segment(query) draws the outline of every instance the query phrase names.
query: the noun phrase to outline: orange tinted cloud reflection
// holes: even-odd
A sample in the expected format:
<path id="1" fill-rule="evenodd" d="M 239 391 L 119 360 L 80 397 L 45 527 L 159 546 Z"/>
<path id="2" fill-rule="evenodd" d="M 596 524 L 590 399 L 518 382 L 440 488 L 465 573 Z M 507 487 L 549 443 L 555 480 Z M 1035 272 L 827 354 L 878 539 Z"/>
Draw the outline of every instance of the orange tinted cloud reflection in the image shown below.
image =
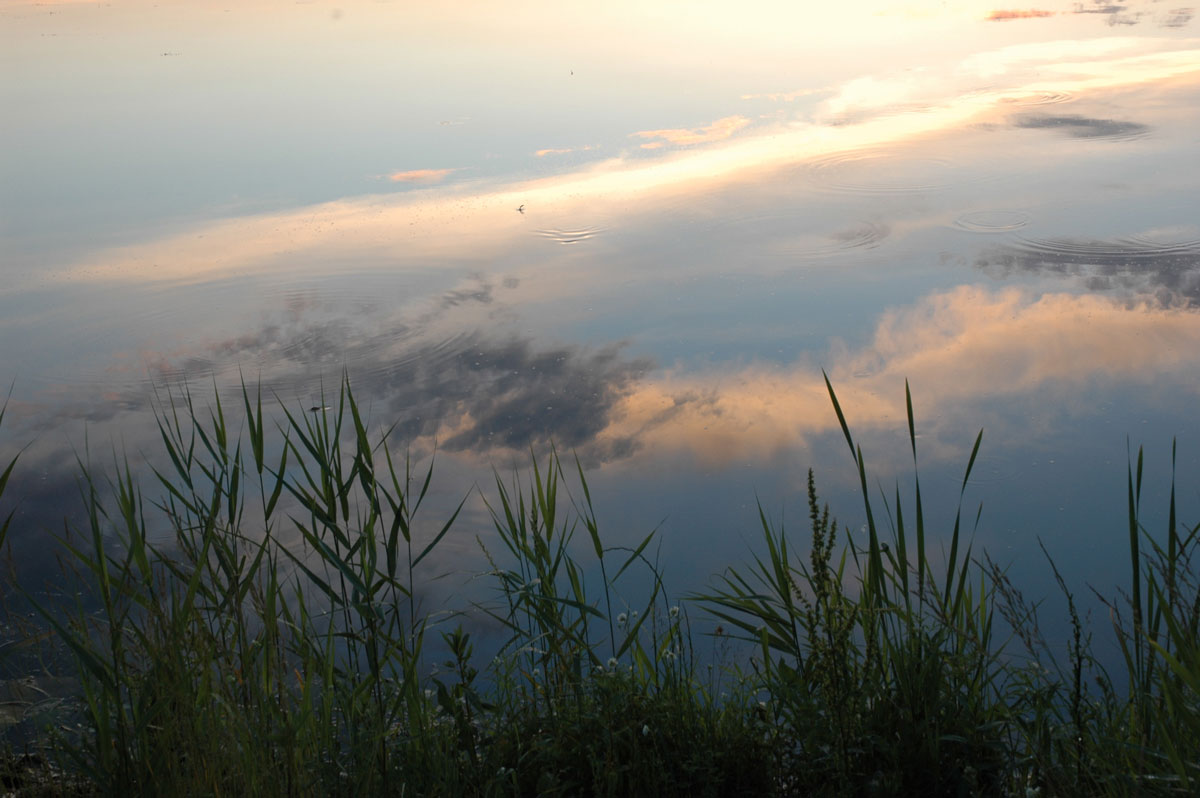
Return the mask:
<path id="1" fill-rule="evenodd" d="M 388 179 L 393 182 L 409 182 L 428 183 L 437 182 L 441 180 L 451 173 L 458 170 L 447 168 L 445 169 L 424 169 L 396 172 L 389 175 Z"/>
<path id="2" fill-rule="evenodd" d="M 668 129 L 641 131 L 631 134 L 632 136 L 650 139 L 662 139 L 662 141 L 653 141 L 640 145 L 644 149 L 657 149 L 667 144 L 680 145 L 689 145 L 714 142 L 729 138 L 732 134 L 750 124 L 750 120 L 744 117 L 735 115 L 719 119 L 706 127 L 691 129 Z"/>
<path id="3" fill-rule="evenodd" d="M 1018 19 L 1041 18 L 1054 16 L 1055 12 L 1039 9 L 1028 9 L 1026 10 L 995 10 L 990 13 L 986 19 L 989 21 L 1005 21 Z"/>
<path id="4" fill-rule="evenodd" d="M 846 386 L 840 397 L 848 419 L 857 429 L 896 428 L 904 422 L 904 379 L 918 390 L 923 417 L 946 429 L 948 440 L 961 438 L 964 427 L 979 420 L 968 404 L 1008 397 L 1018 401 L 1046 388 L 1060 391 L 1068 405 L 1098 381 L 1156 384 L 1172 373 L 1193 373 L 1200 365 L 1200 313 L 1180 308 L 1124 304 L 1100 296 L 1061 294 L 1035 296 L 1015 288 L 997 292 L 967 286 L 928 297 L 915 306 L 886 313 L 878 323 L 871 343 L 858 351 L 833 351 L 830 377 L 835 387 Z M 682 450 L 711 465 L 741 458 L 763 458 L 803 445 L 808 437 L 838 429 L 819 367 L 803 364 L 790 370 L 756 365 L 732 374 L 671 374 L 641 383 L 616 406 L 600 442 L 632 437 L 644 443 L 649 451 Z M 991 428 L 991 439 L 1019 438 L 1030 431 Z M 954 458 L 962 453 L 946 450 L 939 453 Z M 932 452 L 938 454 L 935 429 Z"/>
<path id="5" fill-rule="evenodd" d="M 549 148 L 537 150 L 534 155 L 537 157 L 543 157 L 550 155 L 567 154 L 573 152 L 588 151 L 595 148 L 589 144 L 589 146 L 560 148 Z"/>

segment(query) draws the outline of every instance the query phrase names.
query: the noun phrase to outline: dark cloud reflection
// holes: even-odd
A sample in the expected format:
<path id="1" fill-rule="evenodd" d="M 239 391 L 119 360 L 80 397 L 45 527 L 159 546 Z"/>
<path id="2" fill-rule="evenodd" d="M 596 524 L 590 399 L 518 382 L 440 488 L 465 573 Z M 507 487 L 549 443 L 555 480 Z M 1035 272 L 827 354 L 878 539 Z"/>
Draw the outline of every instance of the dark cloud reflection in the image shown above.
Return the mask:
<path id="1" fill-rule="evenodd" d="M 1160 27 L 1179 28 L 1187 26 L 1192 18 L 1194 9 L 1190 7 L 1173 8 L 1158 12 L 1160 0 L 1143 1 L 1138 3 L 1124 2 L 1112 2 L 1108 0 L 1092 0 L 1088 2 L 1075 2 L 1071 13 L 1079 15 L 1094 15 L 1104 19 L 1109 27 L 1136 25 L 1151 17 Z M 1139 8 L 1130 8 L 1133 4 Z"/>
<path id="2" fill-rule="evenodd" d="M 251 361 L 269 364 L 271 387 L 280 392 L 312 390 L 315 373 L 323 375 L 326 386 L 344 367 L 360 400 L 372 403 L 372 415 L 382 421 L 378 404 L 400 438 L 437 437 L 441 448 L 453 451 L 542 448 L 551 443 L 584 451 L 591 461 L 625 456 L 635 451 L 634 441 L 618 441 L 597 449 L 593 438 L 608 425 L 611 409 L 652 366 L 648 359 L 623 357 L 621 343 L 598 347 L 537 345 L 531 340 L 511 336 L 499 338 L 479 330 L 431 341 L 415 335 L 410 327 L 399 326 L 371 335 L 363 335 L 345 322 L 265 328 L 259 334 L 217 344 L 208 357 L 192 357 L 178 367 L 166 366 L 175 378 L 200 379 L 213 368 Z"/>
<path id="3" fill-rule="evenodd" d="M 1164 306 L 1200 307 L 1200 240 L 1169 245 L 1160 245 L 1138 239 L 1107 241 L 1061 240 L 1029 241 L 1018 244 L 985 249 L 976 260 L 976 267 L 998 278 L 1021 274 L 1055 275 L 1082 281 L 1088 290 L 1125 292 L 1140 298 L 1150 298 Z"/>
<path id="4" fill-rule="evenodd" d="M 597 434 L 608 425 L 611 408 L 652 365 L 647 359 L 622 359 L 619 344 L 594 350 L 577 347 L 538 349 L 528 340 L 492 341 L 478 333 L 459 340 L 457 350 L 449 356 L 431 350 L 395 366 L 384 365 L 367 378 L 365 388 L 387 402 L 400 421 L 398 429 L 410 436 L 438 434 L 440 428 L 454 431 L 442 444 L 445 449 L 485 451 L 497 447 L 519 449 L 544 446 L 552 441 L 568 448 L 588 448 Z M 625 440 L 608 451 L 590 453 L 603 459 L 632 453 L 633 443 Z"/>
<path id="5" fill-rule="evenodd" d="M 1074 138 L 1093 139 L 1097 138 L 1128 139 L 1144 136 L 1151 129 L 1145 124 L 1108 119 L 1093 118 L 1076 115 L 1025 114 L 1013 118 L 1014 127 L 1035 129 L 1044 128 L 1053 130 Z"/>
<path id="6" fill-rule="evenodd" d="M 290 407 L 316 405 L 323 394 L 335 393 L 342 375 L 347 374 L 357 397 L 375 422 L 390 427 L 403 443 L 423 438 L 446 450 L 487 454 L 494 450 L 543 450 L 551 444 L 577 451 L 589 464 L 629 456 L 638 448 L 634 440 L 608 436 L 600 444 L 595 437 L 609 425 L 613 408 L 654 365 L 649 359 L 628 357 L 621 342 L 592 345 L 555 345 L 511 332 L 497 290 L 517 288 L 515 277 L 493 282 L 479 275 L 406 311 L 395 312 L 382 303 L 345 308 L 345 303 L 313 296 L 288 297 L 275 312 L 265 314 L 258 329 L 189 347 L 186 351 L 142 354 L 146 375 L 93 397 L 66 390 L 52 408 L 26 414 L 23 426 L 38 436 L 78 423 L 108 426 L 116 439 L 144 439 L 140 431 L 155 428 L 149 412 L 189 393 L 202 408 L 213 384 L 237 405 L 242 378 L 252 390 L 261 380 L 264 401 L 276 396 Z"/>
<path id="7" fill-rule="evenodd" d="M 1190 8 L 1177 8 L 1168 12 L 1162 23 L 1163 27 L 1176 28 L 1181 28 L 1187 26 L 1190 22 L 1194 14 L 1194 9 Z"/>
<path id="8" fill-rule="evenodd" d="M 1092 0 L 1091 4 L 1075 3 L 1074 14 L 1092 14 L 1105 16 L 1109 26 L 1126 25 L 1136 25 L 1142 15 L 1140 12 L 1129 13 L 1128 3 L 1114 3 L 1103 0 Z"/>

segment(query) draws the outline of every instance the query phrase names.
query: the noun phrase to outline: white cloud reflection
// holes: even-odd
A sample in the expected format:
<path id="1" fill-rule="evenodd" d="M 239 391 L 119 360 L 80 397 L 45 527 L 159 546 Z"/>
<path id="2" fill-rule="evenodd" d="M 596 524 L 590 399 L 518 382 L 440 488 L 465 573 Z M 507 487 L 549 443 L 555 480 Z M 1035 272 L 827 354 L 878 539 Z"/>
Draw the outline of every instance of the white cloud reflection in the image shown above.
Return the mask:
<path id="1" fill-rule="evenodd" d="M 644 149 L 658 149 L 668 144 L 680 146 L 703 144 L 724 140 L 751 123 L 749 119 L 736 115 L 719 119 L 707 126 L 691 129 L 667 129 L 649 130 L 634 132 L 632 136 L 652 140 L 640 145 Z"/>
<path id="2" fill-rule="evenodd" d="M 106 252 L 66 268 L 54 276 L 82 281 L 186 283 L 277 268 L 285 255 L 291 269 L 302 269 L 300 254 L 319 251 L 424 257 L 478 254 L 483 246 L 496 251 L 525 233 L 513 208 L 554 208 L 563 213 L 582 208 L 608 216 L 637 215 L 661 202 L 663 195 L 713 190 L 722 184 L 754 181 L 767 171 L 828 154 L 896 143 L 994 118 L 1008 110 L 1004 103 L 1049 90 L 1073 95 L 1162 80 L 1200 72 L 1200 41 L 1117 37 L 1091 41 L 1059 41 L 1009 47 L 971 56 L 946 74 L 958 77 L 868 76 L 844 83 L 819 109 L 817 119 L 833 117 L 834 125 L 808 120 L 750 126 L 743 117 L 729 116 L 699 130 L 664 129 L 637 134 L 679 144 L 705 144 L 651 159 L 617 157 L 563 175 L 511 183 L 469 182 L 439 189 L 345 199 L 282 213 L 243 217 L 210 224 L 186 234 Z M 393 180 L 436 180 L 442 169 L 393 174 Z M 1014 78 L 1004 86 L 978 92 L 974 79 Z M 743 136 L 724 138 L 744 128 Z"/>

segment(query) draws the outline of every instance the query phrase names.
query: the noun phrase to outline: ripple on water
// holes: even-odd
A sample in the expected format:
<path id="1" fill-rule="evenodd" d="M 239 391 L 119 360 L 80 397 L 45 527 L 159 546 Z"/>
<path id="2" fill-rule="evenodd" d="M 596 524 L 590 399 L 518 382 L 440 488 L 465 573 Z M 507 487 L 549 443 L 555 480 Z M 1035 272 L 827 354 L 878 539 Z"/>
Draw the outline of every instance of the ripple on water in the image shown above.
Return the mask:
<path id="1" fill-rule="evenodd" d="M 437 373 L 477 342 L 475 334 L 467 332 L 458 332 L 456 334 L 420 345 L 407 347 L 399 354 L 390 353 L 387 342 L 380 340 L 379 345 L 380 351 L 373 356 L 363 357 L 364 362 L 376 364 L 367 371 L 371 377 L 384 377 L 419 369 L 432 373 Z"/>
<path id="2" fill-rule="evenodd" d="M 823 259 L 857 251 L 875 249 L 890 235 L 890 227 L 879 222 L 863 222 L 829 234 L 823 238 L 788 248 L 787 253 L 794 257 L 809 260 Z"/>
<path id="3" fill-rule="evenodd" d="M 1075 98 L 1073 94 L 1063 91 L 1042 91 L 1016 97 L 1003 97 L 999 101 L 1009 105 L 1020 106 L 1040 106 L 1073 102 Z"/>
<path id="4" fill-rule="evenodd" d="M 808 176 L 816 185 L 833 191 L 869 194 L 896 194 L 935 191 L 947 188 L 956 183 L 956 165 L 948 159 L 925 156 L 911 156 L 879 150 L 867 149 L 836 153 L 814 160 L 807 165 Z"/>
<path id="5" fill-rule="evenodd" d="M 979 454 L 976 458 L 971 470 L 967 484 L 971 486 L 986 486 L 1009 482 L 1013 480 L 1020 475 L 1022 469 L 1012 460 L 1000 455 Z M 961 485 L 961 478 L 954 477 L 955 482 Z"/>
<path id="6" fill-rule="evenodd" d="M 953 220 L 953 227 L 970 232 L 985 233 L 1004 233 L 1023 228 L 1029 224 L 1031 219 L 1030 214 L 1024 211 L 1018 210 L 995 209 L 974 211 L 961 214 Z"/>
<path id="7" fill-rule="evenodd" d="M 1107 261 L 1160 260 L 1186 259 L 1191 262 L 1200 257 L 1200 238 L 1170 241 L 1165 241 L 1144 235 L 1137 235 L 1105 240 L 1091 240 L 1060 238 L 1038 238 L 1018 235 L 1016 248 L 1049 259 L 1059 258 L 1064 261 L 1073 262 L 1085 260 Z"/>
<path id="8" fill-rule="evenodd" d="M 1076 98 L 1074 94 L 1064 91 L 1036 91 L 1018 95 L 1010 94 L 1000 87 L 993 85 L 988 85 L 966 92 L 963 96 L 963 100 L 990 102 L 1004 105 L 1008 107 L 1022 107 L 1052 105 L 1073 102 Z"/>
<path id="9" fill-rule="evenodd" d="M 605 230 L 600 227 L 587 227 L 576 229 L 540 229 L 535 231 L 536 235 L 558 243 L 566 245 L 575 244 L 593 238 Z"/>

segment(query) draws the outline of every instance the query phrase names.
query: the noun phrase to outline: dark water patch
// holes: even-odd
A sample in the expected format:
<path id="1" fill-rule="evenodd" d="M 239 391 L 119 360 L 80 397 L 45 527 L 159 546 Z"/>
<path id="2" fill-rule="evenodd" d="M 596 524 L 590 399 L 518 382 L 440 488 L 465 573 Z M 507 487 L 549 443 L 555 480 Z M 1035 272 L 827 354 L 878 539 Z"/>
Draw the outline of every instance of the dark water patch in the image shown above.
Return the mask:
<path id="1" fill-rule="evenodd" d="M 1127 10 L 1127 4 L 1106 2 L 1105 0 L 1093 0 L 1089 5 L 1081 2 L 1076 3 L 1073 13 L 1080 14 L 1090 14 L 1113 15 L 1122 13 Z"/>
<path id="2" fill-rule="evenodd" d="M 938 191 L 949 187 L 958 182 L 956 165 L 948 159 L 928 156 L 911 156 L 879 150 L 854 150 L 833 154 L 810 162 L 807 166 L 807 175 L 812 182 L 825 189 L 856 194 L 899 194 Z"/>
<path id="3" fill-rule="evenodd" d="M 876 248 L 890 233 L 890 228 L 886 225 L 876 222 L 866 222 L 831 234 L 830 238 L 835 244 L 835 250 L 846 250 L 864 248 Z"/>
<path id="4" fill-rule="evenodd" d="M 797 242 L 784 245 L 778 252 L 784 256 L 804 260 L 822 260 L 861 251 L 876 249 L 887 239 L 891 231 L 889 226 L 880 222 L 873 221 L 859 223 L 819 237 L 815 236 Z"/>
<path id="5" fill-rule="evenodd" d="M 1170 10 L 1161 20 L 1159 24 L 1163 27 L 1174 28 L 1179 28 L 1186 27 L 1191 21 L 1194 15 L 1194 8 L 1178 8 Z"/>
<path id="6" fill-rule="evenodd" d="M 1089 3 L 1075 2 L 1072 13 L 1079 15 L 1096 15 L 1104 18 L 1107 25 L 1111 27 L 1137 25 L 1148 12 L 1143 11 L 1130 11 L 1128 2 L 1110 2 L 1106 0 L 1093 0 Z"/>
<path id="7" fill-rule="evenodd" d="M 1121 290 L 1151 296 L 1164 305 L 1183 304 L 1190 306 L 1200 305 L 1200 238 L 1164 241 L 1147 236 L 1132 236 L 1111 240 L 1019 238 L 1018 242 L 985 249 L 976 260 L 977 267 L 996 276 L 1005 277 L 1015 274 L 1055 275 L 1083 281 L 1088 290 L 1099 291 Z"/>
<path id="8" fill-rule="evenodd" d="M 1013 125 L 1018 128 L 1039 129 L 1050 129 L 1073 138 L 1090 139 L 1101 139 L 1123 141 L 1133 140 L 1145 137 L 1150 131 L 1149 126 L 1139 123 L 1109 119 L 1092 118 L 1079 115 L 1053 115 L 1032 113 L 1018 116 L 1013 119 Z"/>
<path id="9" fill-rule="evenodd" d="M 986 486 L 1010 482 L 1016 479 L 1021 473 L 1021 469 L 1010 458 L 1000 455 L 991 455 L 984 453 L 977 456 L 970 473 L 970 477 L 967 481 L 968 486 Z M 955 477 L 954 484 L 961 484 L 961 477 Z"/>
<path id="10" fill-rule="evenodd" d="M 597 227 L 587 227 L 576 229 L 536 229 L 535 234 L 542 237 L 560 244 L 570 245 L 588 240 L 603 232 L 605 228 Z"/>
<path id="11" fill-rule="evenodd" d="M 1031 218 L 1028 212 L 1020 210 L 1012 210 L 999 209 L 991 210 L 970 211 L 959 215 L 953 222 L 953 227 L 970 232 L 983 233 L 1006 233 L 1026 227 L 1029 223 Z"/>

